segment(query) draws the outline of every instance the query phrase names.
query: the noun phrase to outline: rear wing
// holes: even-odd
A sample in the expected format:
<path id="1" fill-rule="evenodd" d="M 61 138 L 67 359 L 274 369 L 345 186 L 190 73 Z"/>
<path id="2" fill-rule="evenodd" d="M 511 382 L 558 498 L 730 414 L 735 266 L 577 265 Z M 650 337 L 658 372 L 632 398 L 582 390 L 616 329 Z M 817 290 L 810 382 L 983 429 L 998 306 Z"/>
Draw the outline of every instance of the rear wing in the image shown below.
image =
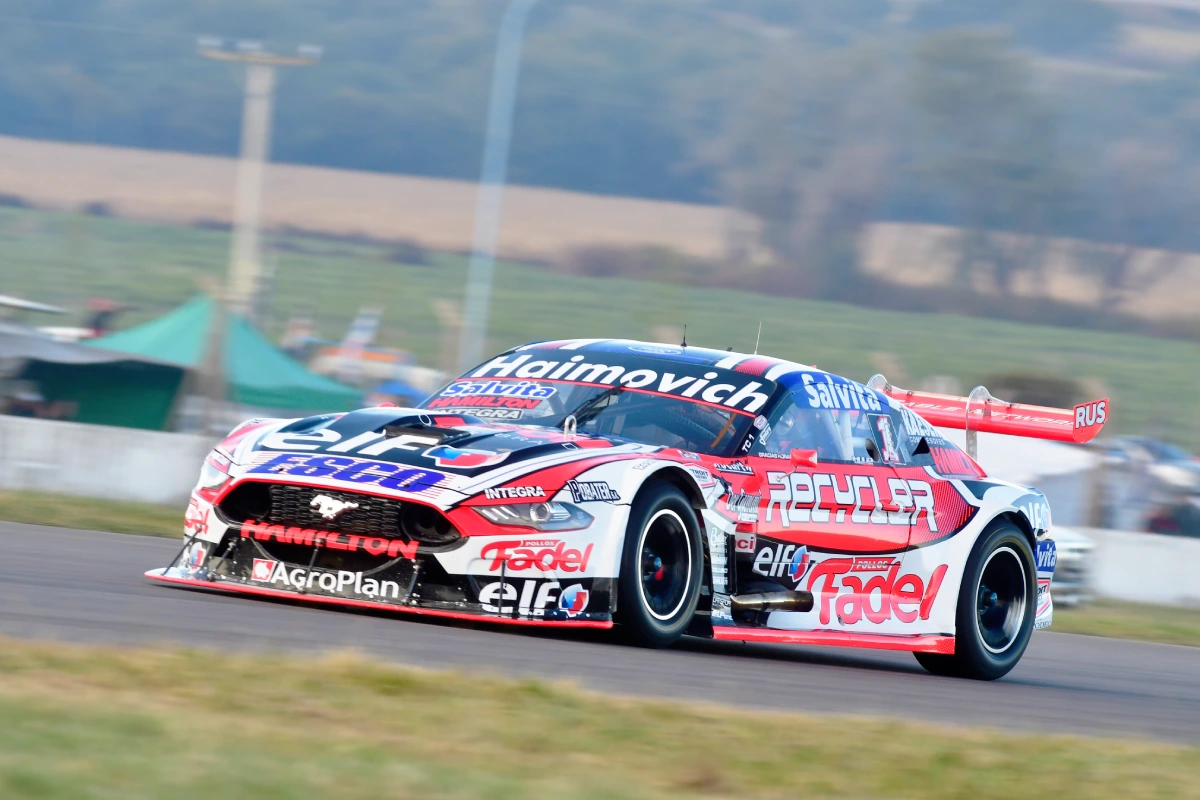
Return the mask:
<path id="1" fill-rule="evenodd" d="M 985 432 L 1081 444 L 1091 441 L 1100 432 L 1107 419 L 1110 404 L 1107 398 L 1077 405 L 1072 410 L 1011 403 L 997 399 L 983 386 L 976 387 L 968 397 L 905 390 L 892 386 L 883 375 L 875 374 L 867 385 L 902 403 L 934 426 L 965 430 L 967 434 L 967 450 L 972 459 L 977 455 L 976 432 Z"/>

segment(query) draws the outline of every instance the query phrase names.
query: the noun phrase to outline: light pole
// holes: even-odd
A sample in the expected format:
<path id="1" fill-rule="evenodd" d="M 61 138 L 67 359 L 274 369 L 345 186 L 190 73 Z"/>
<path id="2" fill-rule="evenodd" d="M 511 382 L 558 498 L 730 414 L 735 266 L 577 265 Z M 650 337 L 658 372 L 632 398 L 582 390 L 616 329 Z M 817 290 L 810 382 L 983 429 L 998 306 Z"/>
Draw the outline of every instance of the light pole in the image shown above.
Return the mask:
<path id="1" fill-rule="evenodd" d="M 260 229 L 264 166 L 268 158 L 272 105 L 276 68 L 311 65 L 320 62 L 320 49 L 310 45 L 301 46 L 295 55 L 283 55 L 265 51 L 258 42 L 240 41 L 235 50 L 225 49 L 221 40 L 205 37 L 198 40 L 198 54 L 208 58 L 247 64 L 240 149 L 235 188 L 232 241 L 227 288 L 227 304 L 232 312 L 250 317 L 256 308 L 255 298 L 259 288 L 261 265 Z"/>
<path id="2" fill-rule="evenodd" d="M 538 0 L 511 0 L 501 22 L 494 65 L 480 181 L 478 186 L 473 246 L 468 273 L 463 332 L 459 348 L 459 372 L 463 371 L 481 361 L 485 344 L 494 268 L 495 249 L 502 208 L 503 192 L 508 162 L 514 105 L 525 28 L 529 13 Z"/>

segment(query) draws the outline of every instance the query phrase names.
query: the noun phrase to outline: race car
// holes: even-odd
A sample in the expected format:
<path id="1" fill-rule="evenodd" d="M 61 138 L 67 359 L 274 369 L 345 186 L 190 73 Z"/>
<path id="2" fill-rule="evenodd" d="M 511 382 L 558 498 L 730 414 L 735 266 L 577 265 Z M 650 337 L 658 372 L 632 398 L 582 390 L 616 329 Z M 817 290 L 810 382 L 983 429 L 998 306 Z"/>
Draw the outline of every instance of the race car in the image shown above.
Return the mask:
<path id="1" fill-rule="evenodd" d="M 632 643 L 663 648 L 685 634 L 748 642 L 846 646 L 911 651 L 931 673 L 997 679 L 1018 663 L 1034 629 L 1050 625 L 1053 609 L 1050 588 L 1056 557 L 1049 505 L 1039 490 L 989 479 L 976 461 L 939 434 L 936 426 L 1082 442 L 1098 434 L 1109 413 L 1107 399 L 1064 410 L 1006 404 L 979 390 L 967 398 L 903 391 L 877 375 L 864 385 L 810 366 L 753 354 L 622 340 L 575 339 L 528 344 L 505 352 L 452 381 L 415 408 L 379 407 L 291 420 L 254 419 L 239 426 L 207 456 L 185 518 L 185 544 L 170 566 L 145 573 L 151 580 L 220 591 L 516 625 L 619 629 Z"/>

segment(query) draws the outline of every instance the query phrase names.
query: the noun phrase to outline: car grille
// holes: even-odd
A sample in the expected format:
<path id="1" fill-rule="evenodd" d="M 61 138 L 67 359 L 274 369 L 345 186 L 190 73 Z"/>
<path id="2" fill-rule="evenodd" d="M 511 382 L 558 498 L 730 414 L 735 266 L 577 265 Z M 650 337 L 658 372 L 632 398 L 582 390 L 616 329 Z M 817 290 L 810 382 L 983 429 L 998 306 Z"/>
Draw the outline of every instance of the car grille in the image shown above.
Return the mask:
<path id="1" fill-rule="evenodd" d="M 310 528 L 344 534 L 384 538 L 402 538 L 429 546 L 449 545 L 461 539 L 461 535 L 439 510 L 430 506 L 352 492 L 344 492 L 315 487 L 259 482 L 246 482 L 236 487 L 219 505 L 220 514 L 229 521 L 237 523 L 251 520 L 290 527 Z M 333 519 L 321 517 L 318 497 L 344 504 L 352 504 Z"/>
<path id="2" fill-rule="evenodd" d="M 269 488 L 270 496 L 270 510 L 264 521 L 282 525 L 321 529 L 340 533 L 392 537 L 400 536 L 399 519 L 402 504 L 398 501 L 361 494 L 330 491 L 308 487 L 277 484 L 271 484 Z M 318 496 L 332 499 L 338 502 L 355 504 L 357 508 L 349 508 L 333 519 L 324 519 L 313 503 Z"/>

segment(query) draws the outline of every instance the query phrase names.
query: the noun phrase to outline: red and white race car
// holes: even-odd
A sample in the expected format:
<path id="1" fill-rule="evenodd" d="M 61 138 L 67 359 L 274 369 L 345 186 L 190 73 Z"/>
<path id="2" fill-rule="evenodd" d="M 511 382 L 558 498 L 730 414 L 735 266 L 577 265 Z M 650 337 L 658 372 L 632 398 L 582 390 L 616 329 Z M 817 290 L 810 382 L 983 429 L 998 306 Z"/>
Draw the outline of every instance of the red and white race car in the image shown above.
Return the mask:
<path id="1" fill-rule="evenodd" d="M 237 428 L 207 457 L 185 521 L 186 543 L 171 566 L 145 573 L 154 580 L 215 590 L 520 625 L 620 628 L 636 643 L 664 647 L 685 633 L 732 640 L 911 650 L 929 671 L 991 680 L 1007 673 L 1022 655 L 1034 628 L 1050 625 L 1055 554 L 1048 503 L 1038 490 L 989 479 L 972 458 L 942 437 L 933 425 L 1080 442 L 1094 438 L 1109 414 L 1106 400 L 1062 410 L 1005 404 L 978 390 L 969 399 L 902 391 L 877 376 L 866 386 L 805 365 L 754 355 L 622 340 L 569 340 L 531 344 L 508 351 L 451 382 L 416 409 L 382 407 L 294 420 L 252 420 Z"/>

